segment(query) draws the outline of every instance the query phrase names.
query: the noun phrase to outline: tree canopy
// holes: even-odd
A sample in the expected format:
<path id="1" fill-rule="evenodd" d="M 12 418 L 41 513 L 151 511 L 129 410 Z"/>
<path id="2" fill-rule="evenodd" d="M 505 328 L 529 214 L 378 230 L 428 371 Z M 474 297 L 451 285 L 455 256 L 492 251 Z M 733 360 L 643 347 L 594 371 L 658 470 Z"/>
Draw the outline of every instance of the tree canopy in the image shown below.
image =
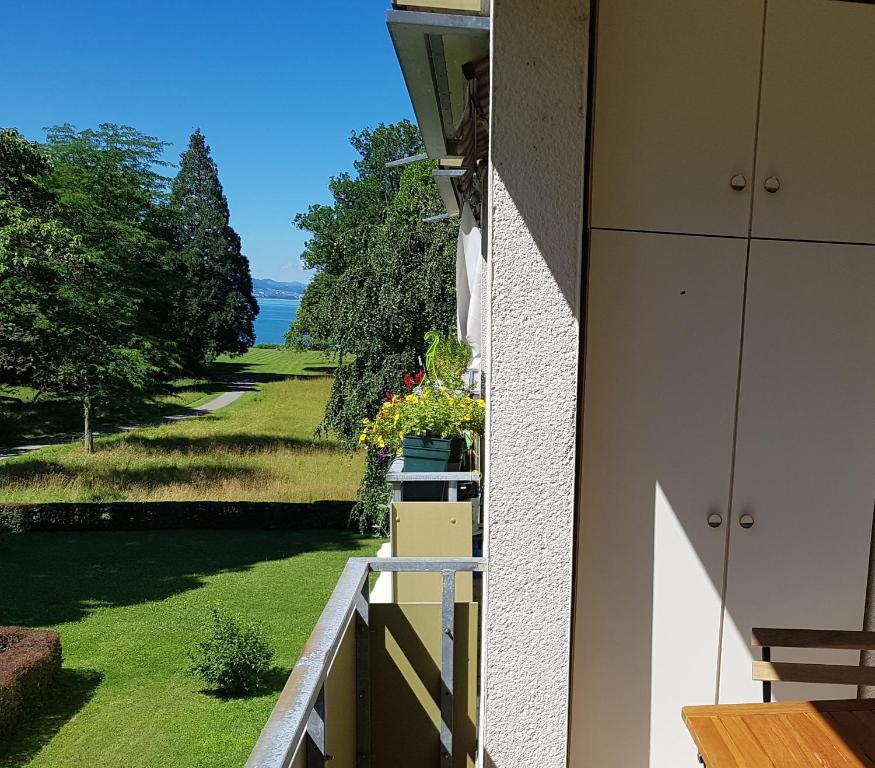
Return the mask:
<path id="1" fill-rule="evenodd" d="M 242 352 L 252 341 L 252 319 L 257 309 L 252 293 L 248 262 L 241 254 L 240 239 L 228 224 L 228 210 L 215 167 L 200 136 L 208 163 L 198 165 L 208 183 L 200 200 L 186 160 L 171 197 L 169 178 L 163 174 L 165 142 L 126 126 L 105 124 L 79 132 L 68 124 L 49 129 L 44 146 L 29 142 L 12 129 L 0 130 L 0 384 L 24 385 L 80 400 L 84 408 L 86 447 L 92 451 L 91 426 L 95 402 L 153 389 L 183 367 L 199 365 L 219 352 Z M 200 321 L 208 341 L 193 351 L 189 342 L 190 297 L 213 296 L 220 309 Z M 191 263 L 221 264 L 212 270 L 192 270 Z"/>
<path id="2" fill-rule="evenodd" d="M 51 168 L 36 145 L 30 143 L 13 130 L 2 130 L 0 134 L 0 380 L 15 384 L 32 384 L 39 387 L 55 386 L 58 371 L 63 368 L 68 349 L 68 339 L 79 322 L 72 311 L 78 303 L 75 296 L 80 274 L 86 274 L 93 266 L 93 257 L 81 239 L 59 221 L 57 198 L 47 189 Z"/>
<path id="3" fill-rule="evenodd" d="M 324 348 L 337 354 L 341 359 L 323 421 L 323 429 L 335 431 L 350 449 L 356 444 L 363 419 L 373 414 L 387 391 L 400 386 L 405 374 L 417 371 L 425 351 L 424 334 L 429 330 L 451 331 L 455 322 L 455 251 L 456 225 L 452 222 L 427 223 L 422 220 L 444 207 L 432 176 L 433 163 L 423 162 L 399 168 L 386 168 L 386 162 L 421 152 L 422 146 L 417 128 L 407 121 L 353 134 L 351 142 L 361 156 L 355 164 L 356 175 L 342 174 L 330 180 L 333 205 L 316 205 L 294 219 L 299 227 L 311 233 L 303 257 L 305 264 L 318 271 L 303 297 L 299 313 L 287 336 L 288 344 Z M 385 510 L 381 471 L 372 455 L 357 510 L 361 527 L 381 529 Z"/>

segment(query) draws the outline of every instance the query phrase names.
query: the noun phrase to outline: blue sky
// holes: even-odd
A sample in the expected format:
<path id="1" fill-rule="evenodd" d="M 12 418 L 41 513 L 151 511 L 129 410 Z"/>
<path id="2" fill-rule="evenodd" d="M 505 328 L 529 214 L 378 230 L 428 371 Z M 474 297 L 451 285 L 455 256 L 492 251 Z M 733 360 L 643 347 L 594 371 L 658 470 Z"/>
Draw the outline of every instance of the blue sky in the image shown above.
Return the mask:
<path id="1" fill-rule="evenodd" d="M 328 202 L 327 178 L 350 167 L 355 156 L 347 141 L 351 130 L 414 116 L 384 22 L 389 0 L 155 0 L 136 2 L 123 0 L 4 0 L 0 30 L 0 127 L 16 127 L 29 138 L 42 140 L 45 126 L 68 122 L 85 129 L 106 121 L 127 124 L 173 143 L 167 158 L 175 162 L 194 128 L 200 127 L 212 149 L 231 208 L 232 225 L 239 231 L 255 277 L 289 280 L 306 279 L 299 258 L 306 236 L 290 223 L 294 214 L 315 202 Z"/>

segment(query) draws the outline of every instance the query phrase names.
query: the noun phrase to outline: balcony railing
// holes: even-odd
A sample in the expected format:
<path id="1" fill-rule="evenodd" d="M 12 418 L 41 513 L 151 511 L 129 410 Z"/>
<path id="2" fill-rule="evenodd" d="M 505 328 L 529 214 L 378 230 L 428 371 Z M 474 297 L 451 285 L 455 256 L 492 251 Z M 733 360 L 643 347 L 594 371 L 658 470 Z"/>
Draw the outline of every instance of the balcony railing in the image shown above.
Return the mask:
<path id="1" fill-rule="evenodd" d="M 440 713 L 439 744 L 434 765 L 446 768 L 459 764 L 454 758 L 454 679 L 454 656 L 456 637 L 455 574 L 482 572 L 485 566 L 481 558 L 411 558 L 354 558 L 349 560 L 316 626 L 307 642 L 247 763 L 247 768 L 300 768 L 325 765 L 337 756 L 329 751 L 327 734 L 333 730 L 332 740 L 348 751 L 338 763 L 370 768 L 372 764 L 372 716 L 380 716 L 371 707 L 372 680 L 371 675 L 371 610 L 369 580 L 371 573 L 400 572 L 441 574 L 442 580 L 442 599 L 440 605 Z M 326 689 L 333 684 L 339 692 L 337 706 L 326 706 Z M 354 661 L 354 673 L 341 680 L 345 666 L 339 662 L 342 655 Z M 353 719 L 347 719 L 353 697 L 355 701 Z M 337 681 L 332 680 L 335 667 L 340 667 Z M 344 722 L 332 723 L 333 712 Z"/>

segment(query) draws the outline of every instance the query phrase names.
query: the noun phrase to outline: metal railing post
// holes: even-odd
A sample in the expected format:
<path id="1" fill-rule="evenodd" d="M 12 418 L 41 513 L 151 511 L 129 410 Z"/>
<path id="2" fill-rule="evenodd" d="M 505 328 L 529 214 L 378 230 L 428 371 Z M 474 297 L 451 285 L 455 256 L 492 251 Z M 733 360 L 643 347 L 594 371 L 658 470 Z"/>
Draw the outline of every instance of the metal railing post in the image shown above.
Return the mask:
<path id="1" fill-rule="evenodd" d="M 356 768 L 371 768 L 371 702 L 370 657 L 369 583 L 366 578 L 357 599 L 355 625 L 356 664 Z"/>
<path id="2" fill-rule="evenodd" d="M 442 571 L 443 582 L 441 618 L 442 635 L 441 650 L 441 698 L 440 702 L 441 720 L 440 735 L 441 751 L 440 768 L 451 768 L 453 761 L 453 741 L 454 689 L 453 683 L 454 673 L 454 660 L 455 578 L 457 573 L 453 570 L 446 569 Z"/>
<path id="3" fill-rule="evenodd" d="M 306 750 L 306 768 L 325 768 L 326 764 L 325 727 L 325 702 L 323 685 L 320 689 L 316 702 L 309 715 L 306 732 L 307 745 Z"/>

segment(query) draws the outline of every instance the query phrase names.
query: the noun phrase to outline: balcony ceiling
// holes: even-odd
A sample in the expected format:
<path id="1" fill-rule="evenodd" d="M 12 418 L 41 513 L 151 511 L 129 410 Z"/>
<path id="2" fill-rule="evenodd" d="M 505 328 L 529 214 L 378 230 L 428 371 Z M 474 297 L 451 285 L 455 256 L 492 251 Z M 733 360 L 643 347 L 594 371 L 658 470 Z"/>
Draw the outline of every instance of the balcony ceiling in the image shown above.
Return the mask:
<path id="1" fill-rule="evenodd" d="M 387 13 L 387 24 L 423 138 L 426 152 L 430 158 L 442 161 L 454 157 L 457 129 L 466 108 L 466 81 L 462 70 L 465 64 L 488 56 L 489 48 L 490 18 L 483 16 L 407 10 L 392 10 Z M 449 213 L 458 213 L 458 200 L 451 178 L 438 178 L 438 186 Z"/>

